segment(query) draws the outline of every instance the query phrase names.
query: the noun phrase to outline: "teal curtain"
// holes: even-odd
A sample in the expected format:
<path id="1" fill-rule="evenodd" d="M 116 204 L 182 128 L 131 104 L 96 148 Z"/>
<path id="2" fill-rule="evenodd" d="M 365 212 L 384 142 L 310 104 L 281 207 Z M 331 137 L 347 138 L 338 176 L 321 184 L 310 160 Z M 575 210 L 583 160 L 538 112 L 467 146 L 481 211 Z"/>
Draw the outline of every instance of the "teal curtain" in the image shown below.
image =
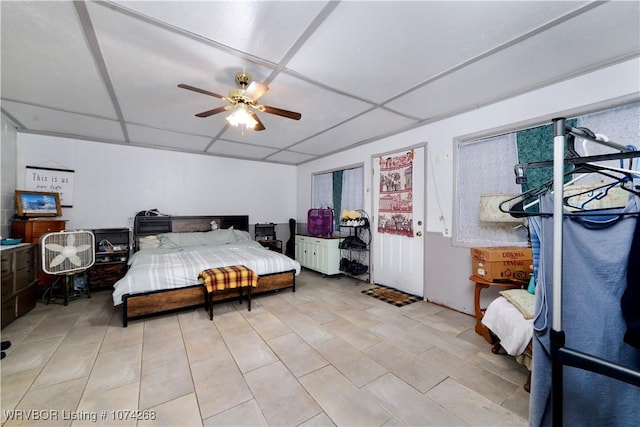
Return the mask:
<path id="1" fill-rule="evenodd" d="M 341 209 L 342 190 L 343 176 L 343 169 L 338 171 L 334 171 L 332 175 L 333 179 L 333 198 L 334 220 L 334 229 L 338 231 L 340 221 Z"/>
<path id="2" fill-rule="evenodd" d="M 524 163 L 553 160 L 553 125 L 546 125 L 517 132 L 516 137 L 518 160 L 519 163 Z M 523 192 L 538 187 L 553 178 L 553 167 L 546 167 L 527 169 L 526 172 L 527 182 L 521 186 Z M 577 119 L 571 119 L 565 122 L 574 128 L 577 124 Z M 570 177 L 566 177 L 566 181 L 570 180 Z M 567 172 L 571 167 L 566 167 Z M 567 151 L 565 146 L 565 156 Z"/>

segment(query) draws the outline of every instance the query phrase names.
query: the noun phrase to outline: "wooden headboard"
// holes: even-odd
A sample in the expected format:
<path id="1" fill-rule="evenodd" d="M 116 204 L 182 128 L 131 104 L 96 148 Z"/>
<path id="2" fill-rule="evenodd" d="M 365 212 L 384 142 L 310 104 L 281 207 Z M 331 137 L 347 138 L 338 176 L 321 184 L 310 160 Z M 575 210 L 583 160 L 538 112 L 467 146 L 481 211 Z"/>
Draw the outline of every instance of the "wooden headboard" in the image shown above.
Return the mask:
<path id="1" fill-rule="evenodd" d="M 226 229 L 230 227 L 239 230 L 249 231 L 249 215 L 229 215 L 225 216 L 215 215 L 207 215 L 205 216 L 136 216 L 134 226 L 134 235 L 140 236 L 152 235 L 171 232 L 186 232 L 211 231 L 211 222 L 215 220 L 218 225 L 218 229 Z"/>

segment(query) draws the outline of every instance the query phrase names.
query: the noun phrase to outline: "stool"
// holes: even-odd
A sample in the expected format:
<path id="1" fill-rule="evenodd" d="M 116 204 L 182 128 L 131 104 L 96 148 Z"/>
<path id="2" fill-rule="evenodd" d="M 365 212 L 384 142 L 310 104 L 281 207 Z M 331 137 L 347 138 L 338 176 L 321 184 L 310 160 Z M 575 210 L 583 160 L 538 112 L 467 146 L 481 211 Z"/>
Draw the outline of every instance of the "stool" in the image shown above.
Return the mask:
<path id="1" fill-rule="evenodd" d="M 243 288 L 248 287 L 248 311 L 251 311 L 251 291 L 252 287 L 257 287 L 258 283 L 258 275 L 248 268 L 242 265 L 229 266 L 213 268 L 204 270 L 199 273 L 198 279 L 203 281 L 206 291 L 206 300 L 209 312 L 210 320 L 213 320 L 213 294 L 217 291 L 225 291 L 231 289 L 239 288 L 240 298 L 240 304 L 242 303 L 243 295 Z"/>

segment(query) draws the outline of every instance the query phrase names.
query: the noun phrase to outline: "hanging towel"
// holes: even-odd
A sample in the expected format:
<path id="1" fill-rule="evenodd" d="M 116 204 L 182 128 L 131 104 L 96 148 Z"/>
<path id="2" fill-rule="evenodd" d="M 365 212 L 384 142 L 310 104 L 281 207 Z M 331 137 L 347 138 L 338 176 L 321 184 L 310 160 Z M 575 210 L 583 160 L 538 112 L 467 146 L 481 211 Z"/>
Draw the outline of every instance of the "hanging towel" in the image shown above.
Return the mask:
<path id="1" fill-rule="evenodd" d="M 624 342 L 632 346 L 640 349 L 640 220 L 636 219 L 636 224 L 628 260 L 627 277 L 627 286 L 621 299 L 621 309 L 626 325 L 626 332 L 624 336 Z"/>
<path id="2" fill-rule="evenodd" d="M 640 371 L 640 350 L 623 343 L 625 324 L 620 308 L 621 299 L 627 283 L 627 259 L 637 219 L 632 215 L 616 216 L 613 211 L 611 217 L 563 217 L 563 237 L 562 329 L 566 335 L 566 347 Z M 563 391 L 563 425 L 572 426 L 636 426 L 640 417 L 640 387 L 585 370 L 566 368 L 564 372 Z M 534 320 L 533 357 L 529 419 L 529 426 L 550 426 L 552 417 L 550 340 L 551 318 L 553 310 L 553 217 L 542 217 L 539 275 L 536 290 L 536 312 Z M 553 194 L 547 193 L 541 196 L 540 211 L 553 212 Z M 632 197 L 622 213 L 635 212 L 640 208 L 640 198 Z"/>

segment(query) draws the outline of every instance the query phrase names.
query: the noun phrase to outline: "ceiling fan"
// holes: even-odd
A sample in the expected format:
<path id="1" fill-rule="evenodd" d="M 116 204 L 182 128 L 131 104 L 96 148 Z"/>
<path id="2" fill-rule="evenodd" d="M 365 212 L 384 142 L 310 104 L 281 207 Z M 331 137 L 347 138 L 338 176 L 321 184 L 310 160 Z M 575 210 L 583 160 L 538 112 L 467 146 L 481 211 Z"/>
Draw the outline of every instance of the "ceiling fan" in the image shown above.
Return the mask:
<path id="1" fill-rule="evenodd" d="M 230 91 L 227 97 L 219 94 L 185 84 L 178 84 L 178 87 L 211 96 L 227 101 L 231 104 L 202 112 L 194 116 L 204 118 L 226 111 L 233 111 L 226 119 L 232 126 L 244 125 L 248 128 L 258 131 L 266 129 L 263 124 L 253 109 L 266 113 L 277 115 L 295 120 L 302 118 L 300 113 L 290 111 L 274 107 L 258 104 L 258 100 L 262 95 L 268 91 L 268 85 L 251 80 L 250 74 L 243 72 L 237 72 L 235 78 L 239 87 Z"/>

